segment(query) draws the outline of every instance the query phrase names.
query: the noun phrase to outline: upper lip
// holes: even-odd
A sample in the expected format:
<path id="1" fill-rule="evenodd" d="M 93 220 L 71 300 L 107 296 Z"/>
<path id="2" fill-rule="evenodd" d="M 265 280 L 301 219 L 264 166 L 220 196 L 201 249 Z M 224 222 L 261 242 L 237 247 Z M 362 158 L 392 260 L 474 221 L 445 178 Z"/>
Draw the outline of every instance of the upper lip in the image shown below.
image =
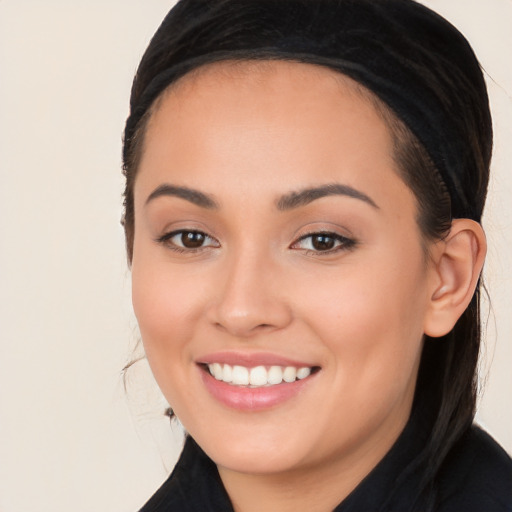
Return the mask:
<path id="1" fill-rule="evenodd" d="M 211 353 L 197 359 L 196 362 L 200 364 L 211 364 L 215 363 L 243 366 L 251 368 L 258 366 L 291 366 L 299 368 L 306 367 L 312 367 L 319 366 L 308 362 L 300 361 L 271 353 L 251 353 L 227 351 L 221 352 Z"/>

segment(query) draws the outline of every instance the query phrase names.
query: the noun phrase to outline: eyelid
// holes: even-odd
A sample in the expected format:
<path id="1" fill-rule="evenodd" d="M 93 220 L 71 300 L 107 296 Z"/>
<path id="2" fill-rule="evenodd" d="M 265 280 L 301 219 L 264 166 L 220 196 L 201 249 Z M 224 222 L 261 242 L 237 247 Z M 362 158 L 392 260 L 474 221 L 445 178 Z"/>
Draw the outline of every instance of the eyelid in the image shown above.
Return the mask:
<path id="1" fill-rule="evenodd" d="M 325 230 L 317 229 L 303 234 L 294 241 L 290 246 L 291 249 L 305 251 L 303 252 L 319 256 L 333 254 L 342 251 L 346 251 L 351 249 L 357 244 L 356 240 L 331 230 Z M 155 241 L 176 252 L 183 253 L 194 253 L 206 250 L 210 248 L 218 248 L 221 246 L 218 240 L 203 230 L 194 228 L 181 228 L 172 230 L 155 239 Z M 172 239 L 185 233 L 200 234 L 204 236 L 205 243 L 197 247 L 187 247 L 173 241 Z M 325 250 L 314 248 L 299 247 L 302 242 L 315 236 L 328 238 L 333 240 L 335 244 L 334 247 Z"/>
<path id="2" fill-rule="evenodd" d="M 217 248 L 221 246 L 218 240 L 204 231 L 199 229 L 189 228 L 180 228 L 168 232 L 157 238 L 155 241 L 176 252 L 185 253 L 195 253 L 212 247 Z M 183 235 L 185 233 L 202 234 L 207 239 L 214 242 L 209 244 L 194 248 L 185 247 L 172 242 L 173 238 L 179 235 Z"/>
<path id="3" fill-rule="evenodd" d="M 322 256 L 323 255 L 328 255 L 342 251 L 346 251 L 354 248 L 357 242 L 354 238 L 350 238 L 344 235 L 342 235 L 333 231 L 325 230 L 315 230 L 301 235 L 296 241 L 291 244 L 290 248 L 298 250 L 302 250 L 310 254 Z M 339 243 L 331 249 L 323 250 L 301 248 L 297 247 L 299 243 L 315 236 L 323 236 L 334 240 Z"/>

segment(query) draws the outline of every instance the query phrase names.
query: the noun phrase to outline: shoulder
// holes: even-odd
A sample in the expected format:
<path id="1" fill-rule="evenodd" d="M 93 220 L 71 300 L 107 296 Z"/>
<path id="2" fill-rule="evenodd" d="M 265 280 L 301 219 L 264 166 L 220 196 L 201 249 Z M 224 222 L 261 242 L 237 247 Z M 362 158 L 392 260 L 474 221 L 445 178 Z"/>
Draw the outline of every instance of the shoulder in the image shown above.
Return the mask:
<path id="1" fill-rule="evenodd" d="M 439 481 L 439 512 L 512 512 L 512 460 L 509 456 L 492 437 L 477 426 L 473 426 L 467 434 L 452 451 L 444 464 Z"/>

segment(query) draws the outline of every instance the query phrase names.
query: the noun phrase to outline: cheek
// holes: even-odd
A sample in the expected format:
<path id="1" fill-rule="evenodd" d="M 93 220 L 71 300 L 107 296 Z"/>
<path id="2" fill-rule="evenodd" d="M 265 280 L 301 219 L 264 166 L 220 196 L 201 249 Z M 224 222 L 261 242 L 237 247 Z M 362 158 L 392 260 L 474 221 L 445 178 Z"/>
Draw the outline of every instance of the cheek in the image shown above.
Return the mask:
<path id="1" fill-rule="evenodd" d="M 193 337 L 195 321 L 190 321 L 193 310 L 181 283 L 177 282 L 160 265 L 141 265 L 134 259 L 132 270 L 132 298 L 134 310 L 137 319 L 146 357 L 154 377 L 167 401 L 176 410 L 183 410 L 182 401 L 187 402 L 188 384 L 192 358 L 189 347 L 189 342 Z"/>
<path id="2" fill-rule="evenodd" d="M 414 378 L 421 347 L 423 332 L 423 317 L 425 309 L 424 292 L 425 273 L 420 261 L 414 266 L 398 259 L 382 257 L 379 264 L 354 266 L 348 271 L 341 271 L 338 277 L 334 272 L 324 282 L 324 286 L 310 286 L 307 302 L 303 304 L 304 317 L 308 319 L 310 328 L 317 332 L 329 350 L 337 371 L 336 378 L 340 385 L 357 391 L 359 399 L 371 397 L 377 401 L 384 393 L 397 394 Z"/>
<path id="3" fill-rule="evenodd" d="M 136 251 L 132 266 L 132 301 L 147 358 L 157 379 L 162 386 L 158 375 L 168 373 L 165 369 L 171 365 L 175 366 L 187 359 L 187 355 L 183 348 L 188 340 L 193 336 L 196 293 L 192 293 L 193 285 L 185 286 L 178 273 L 169 273 L 168 265 L 153 258 L 150 263 Z"/>

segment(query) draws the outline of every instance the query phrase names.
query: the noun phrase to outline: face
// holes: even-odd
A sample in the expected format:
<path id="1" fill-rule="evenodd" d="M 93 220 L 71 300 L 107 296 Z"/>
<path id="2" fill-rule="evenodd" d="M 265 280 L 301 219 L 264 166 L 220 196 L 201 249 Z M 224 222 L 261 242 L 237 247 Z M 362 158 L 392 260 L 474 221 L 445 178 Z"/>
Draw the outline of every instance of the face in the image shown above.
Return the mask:
<path id="1" fill-rule="evenodd" d="M 407 421 L 412 401 L 430 295 L 431 273 L 417 224 L 415 198 L 397 174 L 390 135 L 384 122 L 350 80 L 329 71 L 303 64 L 282 62 L 261 64 L 216 64 L 182 80 L 164 95 L 150 121 L 135 187 L 135 237 L 132 267 L 133 302 L 147 357 L 158 384 L 187 431 L 223 470 L 263 474 L 307 470 L 317 467 L 373 464 L 387 451 Z"/>

